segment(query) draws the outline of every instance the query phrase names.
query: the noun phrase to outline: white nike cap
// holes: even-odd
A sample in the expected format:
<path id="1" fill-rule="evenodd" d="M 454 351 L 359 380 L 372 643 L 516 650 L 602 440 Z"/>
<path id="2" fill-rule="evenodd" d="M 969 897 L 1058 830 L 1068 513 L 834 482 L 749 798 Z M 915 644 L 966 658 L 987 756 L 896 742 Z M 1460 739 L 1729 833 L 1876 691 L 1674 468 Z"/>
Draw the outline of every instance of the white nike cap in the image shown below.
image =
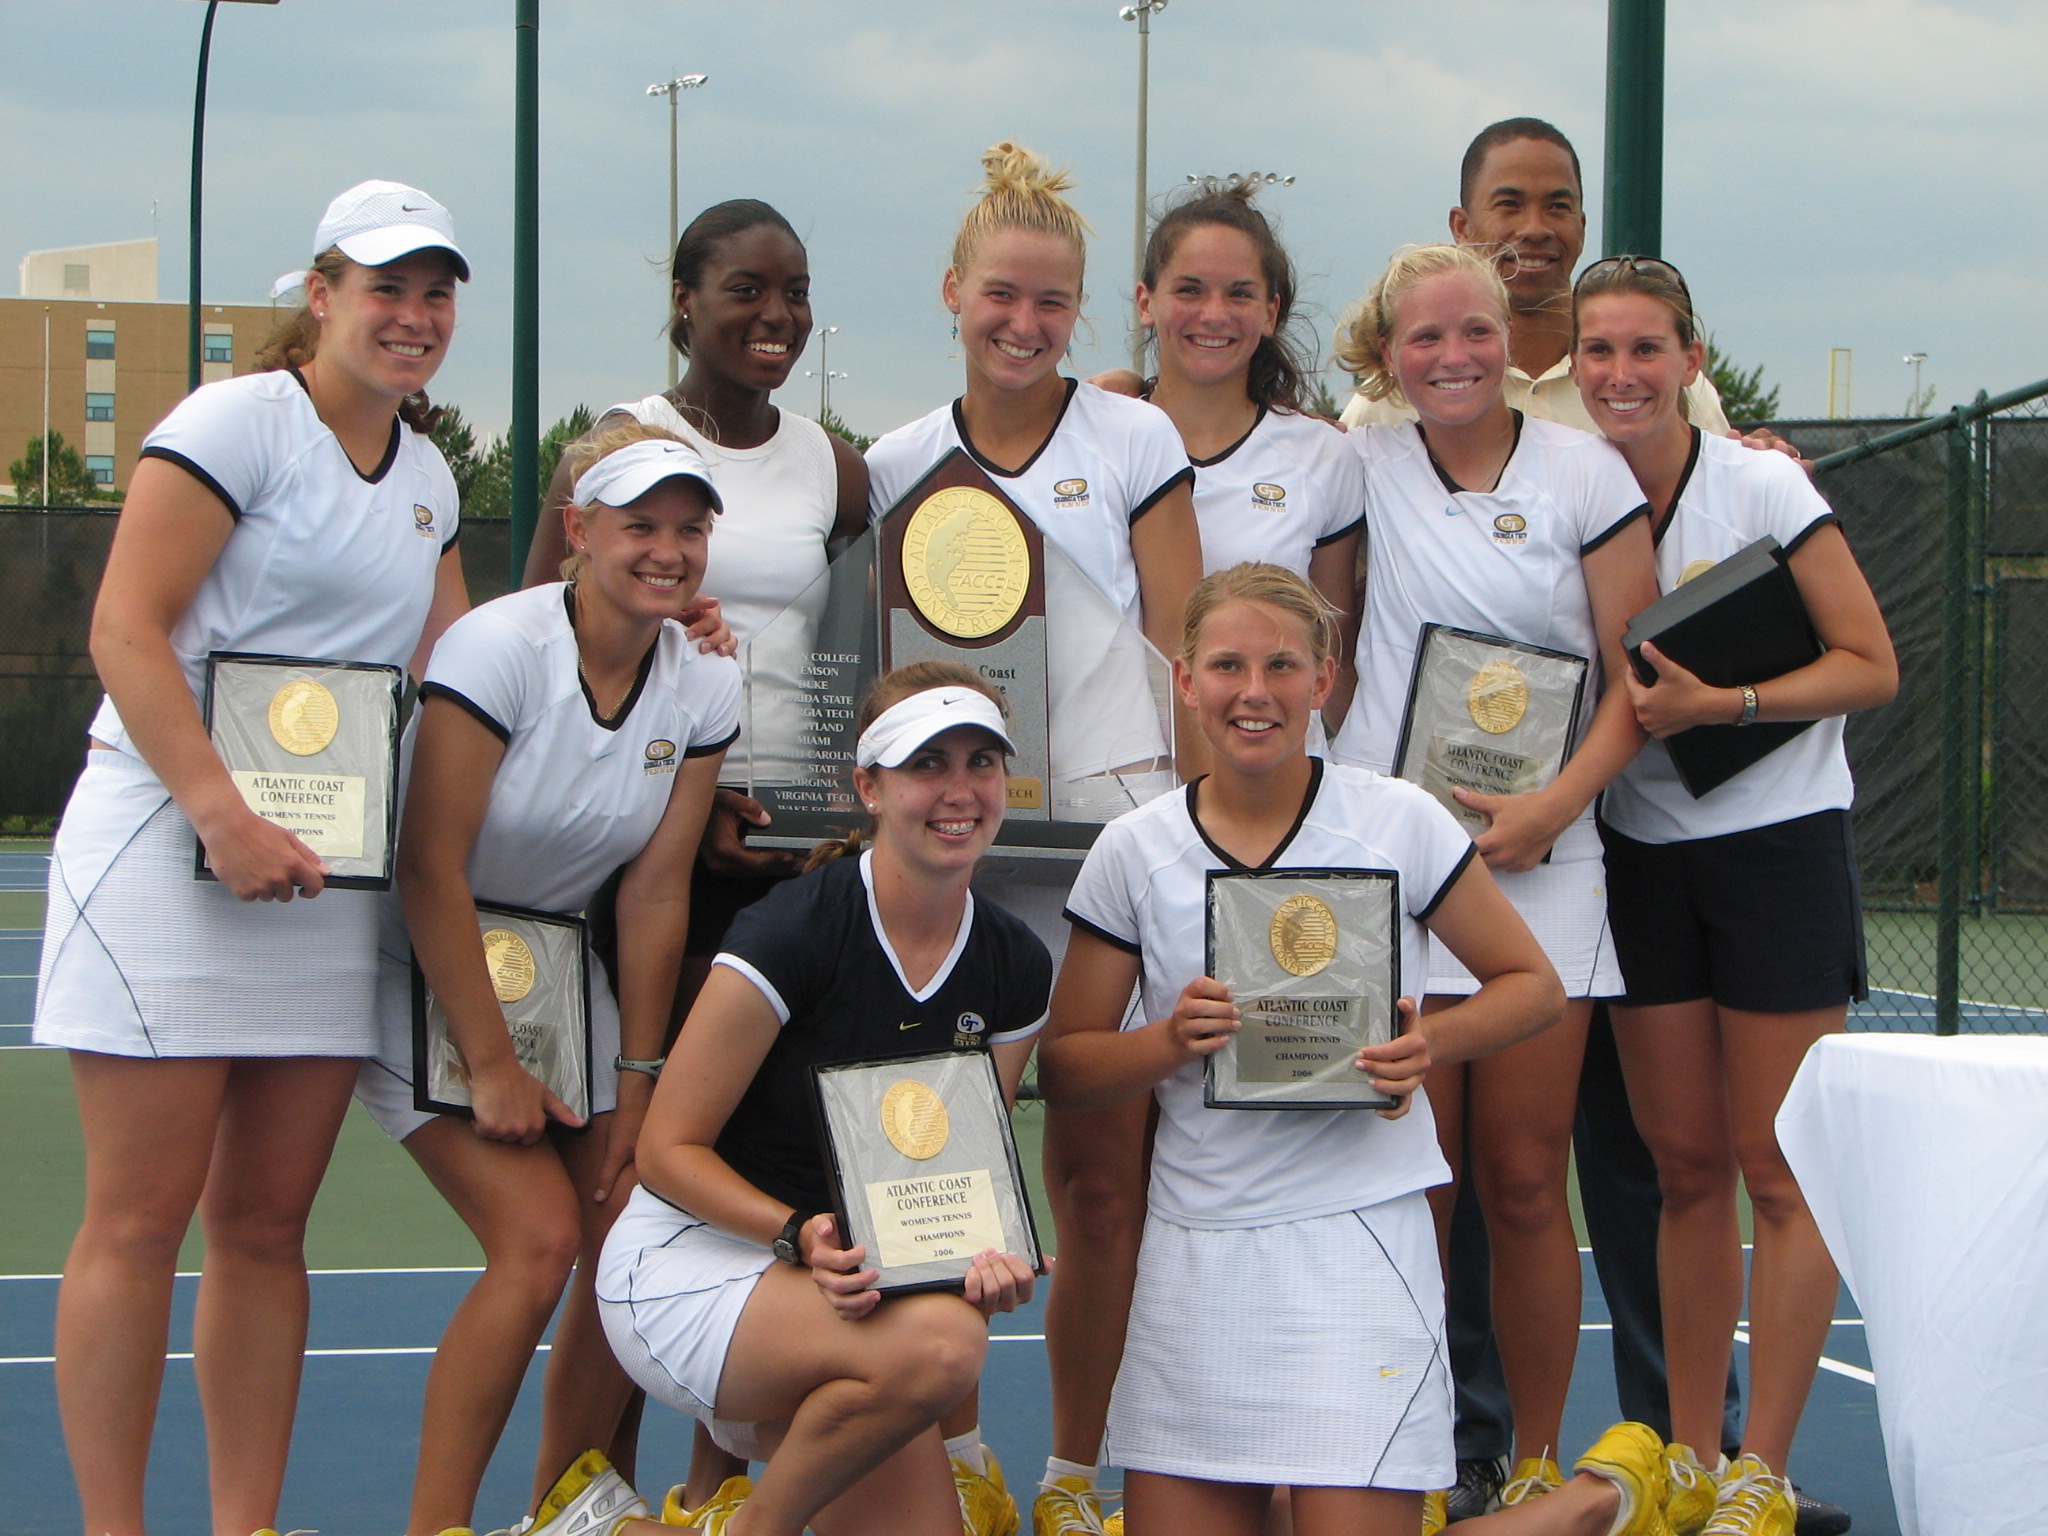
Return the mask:
<path id="1" fill-rule="evenodd" d="M 314 255 L 336 247 L 351 260 L 365 266 L 381 266 L 421 249 L 444 249 L 453 257 L 459 279 L 469 281 L 470 267 L 455 242 L 452 219 L 444 206 L 416 188 L 390 181 L 369 180 L 347 190 L 331 201 L 315 234 Z"/>
<path id="2" fill-rule="evenodd" d="M 1002 714 L 996 703 L 980 690 L 955 684 L 921 691 L 883 711 L 859 738 L 854 759 L 859 767 L 899 767 L 935 736 L 960 726 L 977 726 L 990 732 L 1007 752 L 1014 755 L 1017 749 L 1008 736 Z"/>
<path id="3" fill-rule="evenodd" d="M 722 512 L 722 502 L 705 461 L 682 442 L 669 439 L 645 439 L 630 443 L 604 456 L 577 478 L 571 497 L 576 505 L 586 508 L 597 503 L 617 509 L 628 505 L 665 480 L 679 477 L 699 482 L 713 509 Z"/>

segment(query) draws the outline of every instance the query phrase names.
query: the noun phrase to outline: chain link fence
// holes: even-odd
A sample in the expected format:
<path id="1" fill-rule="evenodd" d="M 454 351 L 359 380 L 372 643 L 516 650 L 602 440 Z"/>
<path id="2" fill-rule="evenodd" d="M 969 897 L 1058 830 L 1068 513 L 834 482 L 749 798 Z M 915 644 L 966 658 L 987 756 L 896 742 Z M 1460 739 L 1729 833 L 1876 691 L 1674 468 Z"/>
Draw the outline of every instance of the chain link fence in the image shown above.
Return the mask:
<path id="1" fill-rule="evenodd" d="M 1817 484 L 1835 508 L 1888 620 L 1901 667 L 1900 693 L 1890 706 L 1851 717 L 1846 740 L 1859 791 L 1855 816 L 1872 996 L 1851 1027 L 1968 1032 L 2048 1032 L 2048 692 L 2041 684 L 2048 671 L 2048 382 L 1919 422 L 1795 421 L 1773 427 L 1817 462 Z"/>
<path id="2" fill-rule="evenodd" d="M 1846 741 L 1858 784 L 1857 824 L 1872 997 L 1852 1022 L 1859 1028 L 2048 1032 L 2048 381 L 1921 422 L 1787 421 L 1774 426 L 1809 457 L 1884 610 L 1899 655 L 1902 686 L 1893 704 L 1851 718 Z M 84 731 L 100 694 L 86 646 L 91 604 L 115 521 L 106 509 L 0 508 L 0 826 L 32 825 L 57 815 L 83 760 Z M 469 519 L 460 546 L 472 600 L 482 602 L 509 590 L 510 522 Z"/>

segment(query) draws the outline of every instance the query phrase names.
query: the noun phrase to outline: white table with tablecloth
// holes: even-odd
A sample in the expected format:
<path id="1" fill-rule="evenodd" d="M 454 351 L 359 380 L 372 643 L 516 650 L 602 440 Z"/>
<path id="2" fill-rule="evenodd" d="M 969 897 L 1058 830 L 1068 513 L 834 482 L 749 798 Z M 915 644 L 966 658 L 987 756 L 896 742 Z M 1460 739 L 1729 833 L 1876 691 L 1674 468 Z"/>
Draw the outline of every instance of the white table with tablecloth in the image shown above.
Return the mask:
<path id="1" fill-rule="evenodd" d="M 2048 1038 L 1844 1034 L 1825 1037 L 1807 1054 L 1777 1119 L 1778 1137 L 1865 1321 L 1895 1502 L 1904 1536 L 2025 1536 L 2048 1531 Z"/>

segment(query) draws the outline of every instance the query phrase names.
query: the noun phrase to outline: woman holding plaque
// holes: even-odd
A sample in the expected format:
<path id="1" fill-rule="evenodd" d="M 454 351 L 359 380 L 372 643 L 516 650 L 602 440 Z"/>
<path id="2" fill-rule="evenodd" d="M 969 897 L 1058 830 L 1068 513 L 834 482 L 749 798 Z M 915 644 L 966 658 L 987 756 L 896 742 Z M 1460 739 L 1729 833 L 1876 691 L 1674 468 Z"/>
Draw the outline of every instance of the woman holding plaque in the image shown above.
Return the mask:
<path id="1" fill-rule="evenodd" d="M 963 1512 L 937 1424 L 974 1388 L 986 1342 L 985 1316 L 1029 1300 L 1033 1276 L 1022 1259 L 988 1250 L 971 1258 L 962 1295 L 933 1291 L 879 1298 L 871 1257 L 839 1235 L 810 1079 L 813 1065 L 988 1049 L 1006 1098 L 1012 1097 L 1044 1015 L 1051 971 L 1045 948 L 1020 921 L 970 892 L 972 872 L 1003 820 L 1010 741 L 999 694 L 960 665 L 925 661 L 884 675 L 861 705 L 854 786 L 874 819 L 871 841 L 823 844 L 810 871 L 741 912 L 671 1054 L 640 1139 L 640 1185 L 606 1244 L 598 1294 L 606 1327 L 620 1358 L 647 1393 L 699 1419 L 730 1454 L 768 1462 L 757 1487 L 735 1480 L 693 1518 L 707 1532 L 722 1531 L 743 1499 L 746 1529 L 761 1536 L 796 1536 L 812 1521 L 820 1532 L 958 1536 Z"/>
<path id="2" fill-rule="evenodd" d="M 941 290 L 965 364 L 965 392 L 957 401 L 881 438 L 868 452 L 875 513 L 886 514 L 947 454 L 961 449 L 1037 527 L 1089 590 L 1076 592 L 1048 579 L 1046 686 L 1054 792 L 1064 818 L 1105 821 L 1172 784 L 1142 648 L 1128 644 L 1132 629 L 1170 656 L 1184 602 L 1202 571 L 1188 457 L 1171 420 L 1155 407 L 1060 374 L 1083 301 L 1086 225 L 1064 195 L 1069 180 L 1027 149 L 1005 142 L 984 153 L 985 189 L 959 229 Z M 1141 1228 L 1145 1109 L 1135 1104 L 1094 1116 L 1049 1116 L 1045 1142 L 1047 1186 L 1066 1252 L 1063 1282 L 1048 1305 L 1055 1408 L 1054 1456 L 1044 1478 L 1045 1519 L 1083 1530 L 1095 1515 L 1093 1481 L 1113 1358 L 1093 1321 L 1104 1306 L 1120 1311 Z M 1061 881 L 1004 881 L 997 892 L 1057 954 L 1065 944 Z M 1188 730 L 1178 744 L 1183 761 L 1196 747 Z"/>
<path id="3" fill-rule="evenodd" d="M 1130 1536 L 1185 1532 L 1260 1533 L 1273 1488 L 1291 1488 L 1293 1530 L 1306 1536 L 1417 1530 L 1426 1493 L 1454 1479 L 1440 1271 L 1426 1189 L 1447 1177 L 1420 1084 L 1444 1065 L 1509 1048 L 1555 1022 L 1564 998 L 1553 969 L 1454 819 L 1417 787 L 1308 755 L 1305 732 L 1336 679 L 1336 616 L 1300 576 L 1250 563 L 1207 577 L 1191 598 L 1175 684 L 1210 748 L 1211 774 L 1116 821 L 1092 847 L 1070 900 L 1073 927 L 1039 1075 L 1049 1102 L 1085 1110 L 1152 1095 L 1161 1107 L 1136 1293 L 1109 1416 L 1106 1457 L 1125 1469 L 1125 1515 Z M 1591 1529 L 1655 1530 L 1613 1520 L 1619 1502 L 1660 1514 L 1644 1493 L 1662 1475 L 1655 1435 L 1622 1425 L 1580 1463 L 1585 1476 L 1529 1529 L 1564 1530 L 1577 1510 Z M 1253 1034 L 1253 1016 L 1309 1017 L 1360 987 L 1379 1030 L 1342 1036 L 1315 1095 L 1392 1108 L 1281 1107 L 1272 1089 L 1320 1048 L 1298 1033 Z M 1341 973 L 1375 944 L 1385 956 L 1372 978 L 1324 982 L 1324 994 L 1271 998 L 1224 986 L 1216 973 L 1270 967 L 1294 979 Z M 1432 933 L 1480 980 L 1474 993 L 1420 1018 L 1407 986 L 1426 973 Z M 1271 918 L 1232 928 L 1211 911 L 1229 883 Z M 1125 999 L 1137 983 L 1148 1024 L 1125 1026 Z M 1226 1296 L 1256 1296 L 1256 1307 L 1216 1306 Z M 1264 1099 L 1253 1113 L 1211 1106 Z M 1275 1072 L 1258 1066 L 1254 1051 L 1274 1051 Z"/>
<path id="4" fill-rule="evenodd" d="M 1716 1448 L 1731 1335 L 1740 1316 L 1750 1318 L 1750 1404 L 1739 1461 L 1716 1471 L 1730 1531 L 1755 1529 L 1772 1506 L 1791 1518 L 1785 1463 L 1837 1299 L 1837 1274 L 1775 1136 L 1774 1118 L 1801 1059 L 1819 1036 L 1844 1029 L 1847 1001 L 1866 996 L 1857 876 L 1849 819 L 1854 789 L 1843 746 L 1844 715 L 1890 701 L 1899 676 L 1885 621 L 1835 517 L 1797 464 L 1705 433 L 1687 422 L 1680 396 L 1702 368 L 1703 342 L 1683 277 L 1664 261 L 1620 256 L 1592 264 L 1576 285 L 1573 369 L 1589 414 L 1628 462 L 1651 505 L 1659 582 L 1668 592 L 1765 536 L 1779 543 L 1824 653 L 1805 667 L 1743 687 L 1714 688 L 1646 643 L 1654 685 L 1624 673 L 1638 720 L 1654 739 L 1608 788 L 1602 807 L 1611 918 L 1627 994 L 1611 1007 L 1629 1093 L 1664 1190 L 1659 1252 L 1675 1475 L 1707 1481 L 1687 1447 Z M 1761 721 L 1815 722 L 1703 796 L 1689 794 L 1663 742 L 1690 727 Z M 1735 1191 L 1739 1171 L 1754 1209 L 1754 1260 L 1747 1312 Z"/>
<path id="5" fill-rule="evenodd" d="M 666 432 L 624 419 L 573 448 L 567 580 L 487 602 L 449 627 L 428 667 L 400 846 L 399 887 L 405 910 L 387 912 L 378 998 L 384 1036 L 378 1058 L 364 1065 L 358 1095 L 475 1232 L 487 1264 L 445 1331 L 430 1372 L 409 1531 L 419 1536 L 470 1525 L 476 1491 L 573 1264 L 578 1272 L 548 1363 L 536 1497 L 547 1494 L 536 1530 L 632 1495 L 592 1449 L 613 1450 L 632 1388 L 612 1357 L 596 1315 L 592 1277 L 606 1230 L 623 1207 L 633 1148 L 660 1063 L 688 914 L 688 878 L 724 752 L 737 731 L 741 682 L 736 662 L 697 650 L 680 623 L 701 581 L 719 499 L 703 460 Z M 619 868 L 617 995 L 593 966 L 584 994 L 548 975 L 515 916 L 479 911 L 479 902 L 539 915 L 581 913 L 607 877 Z M 463 1065 L 470 1118 L 421 1111 L 416 1077 L 414 958 Z M 566 1001 L 525 1024 L 542 1038 L 518 1049 L 506 1005 L 553 983 Z M 588 1079 L 580 1067 L 588 1027 Z"/>
<path id="6" fill-rule="evenodd" d="M 143 1530 L 144 1477 L 164 1363 L 177 1252 L 196 1208 L 206 1239 L 194 1327 L 195 1368 L 206 1425 L 214 1530 L 251 1533 L 276 1525 L 307 1327 L 303 1226 L 341 1124 L 359 1059 L 375 1050 L 376 897 L 364 889 L 322 889 L 341 849 L 324 854 L 251 807 L 259 774 L 231 775 L 201 713 L 216 652 L 258 653 L 418 671 L 440 632 L 467 604 L 457 551 L 457 488 L 426 433 L 435 417 L 424 393 L 453 339 L 457 283 L 470 275 L 445 208 L 414 188 L 373 180 L 336 197 L 317 229 L 304 309 L 258 352 L 258 372 L 202 386 L 148 434 L 113 542 L 93 617 L 92 652 L 108 694 L 91 726 L 87 766 L 69 801 L 53 850 L 35 1040 L 69 1049 L 86 1150 L 86 1210 L 58 1299 L 56 1386 L 86 1530 L 130 1536 Z M 253 719 L 221 720 L 310 761 L 362 730 L 327 687 L 288 682 Z M 365 796 L 392 794 L 388 723 L 360 758 L 338 767 Z M 377 819 L 360 812 L 336 842 L 379 857 Z M 195 845 L 214 878 L 195 879 Z"/>
<path id="7" fill-rule="evenodd" d="M 1656 595 L 1642 494 L 1618 453 L 1599 438 L 1510 410 L 1502 393 L 1508 361 L 1509 297 L 1492 261 L 1467 247 L 1411 247 L 1398 254 L 1339 336 L 1338 362 L 1360 376 L 1366 397 L 1408 401 L 1419 420 L 1353 429 L 1346 437 L 1367 466 L 1369 563 L 1358 659 L 1359 693 L 1332 747 L 1337 758 L 1422 782 L 1472 829 L 1480 853 L 1556 968 L 1570 1000 L 1562 1024 L 1495 1056 L 1432 1075 L 1431 1094 L 1441 1144 L 1456 1177 L 1467 1145 L 1492 1244 L 1495 1331 L 1514 1413 L 1517 1464 L 1505 1496 L 1513 1504 L 1557 1485 L 1563 1475 L 1553 1458 L 1578 1340 L 1581 1272 L 1566 1193 L 1575 1092 L 1593 998 L 1619 992 L 1592 801 L 1638 749 L 1643 736 L 1629 707 L 1619 640 L 1628 620 Z M 1449 1006 L 1476 981 L 1441 944 L 1432 947 L 1424 1010 Z M 1455 1186 L 1433 1192 L 1441 1226 L 1449 1222 Z"/>

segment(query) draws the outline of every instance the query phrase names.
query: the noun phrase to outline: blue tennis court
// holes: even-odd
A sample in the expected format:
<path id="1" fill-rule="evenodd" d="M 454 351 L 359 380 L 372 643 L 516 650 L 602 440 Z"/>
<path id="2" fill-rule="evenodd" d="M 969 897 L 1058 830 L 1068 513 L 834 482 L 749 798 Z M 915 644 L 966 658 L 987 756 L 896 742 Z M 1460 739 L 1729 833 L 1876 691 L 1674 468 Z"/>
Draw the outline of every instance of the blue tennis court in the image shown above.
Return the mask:
<path id="1" fill-rule="evenodd" d="M 403 1530 L 424 1382 L 434 1341 L 476 1271 L 460 1268 L 337 1268 L 315 1271 L 308 1363 L 282 1522 L 329 1534 Z M 0 1276 L 0 1440 L 18 1453 L 17 1465 L 46 1469 L 11 1491 L 8 1529 L 22 1536 L 70 1536 L 78 1522 L 56 1417 L 51 1356 L 57 1276 Z M 1797 1448 L 1793 1472 L 1808 1489 L 1852 1510 L 1859 1534 L 1894 1536 L 1899 1528 L 1890 1498 L 1864 1334 L 1852 1300 L 1843 1293 Z M 1029 1486 L 1048 1453 L 1050 1432 L 1041 1303 L 999 1322 L 983 1390 L 985 1437 L 1019 1483 Z M 190 1316 L 196 1276 L 178 1281 L 171 1349 L 152 1467 L 150 1518 L 155 1529 L 203 1529 L 206 1517 L 203 1446 L 190 1359 Z M 1568 1457 L 1619 1415 L 1612 1388 L 1607 1312 L 1589 1257 L 1584 1255 L 1586 1294 L 1580 1360 L 1565 1421 Z M 540 1361 L 536 1362 L 476 1513 L 479 1530 L 510 1524 L 525 1510 L 539 1410 Z M 0 1049 L 27 1051 L 41 933 L 36 927 L 0 930 Z M 676 1415 L 654 1406 L 643 1428 L 640 1482 L 653 1495 L 684 1475 L 691 1427 Z M 1856 1011 L 1851 1028 L 1933 1029 L 1933 1001 L 1905 992 L 1882 992 Z M 0 849 L 0 893 L 42 890 L 48 855 L 36 850 Z M 1969 1003 L 1962 1018 L 1965 1030 L 2037 1030 L 2048 1024 L 2044 1011 Z M 434 1199 L 421 1179 L 418 1199 Z"/>

